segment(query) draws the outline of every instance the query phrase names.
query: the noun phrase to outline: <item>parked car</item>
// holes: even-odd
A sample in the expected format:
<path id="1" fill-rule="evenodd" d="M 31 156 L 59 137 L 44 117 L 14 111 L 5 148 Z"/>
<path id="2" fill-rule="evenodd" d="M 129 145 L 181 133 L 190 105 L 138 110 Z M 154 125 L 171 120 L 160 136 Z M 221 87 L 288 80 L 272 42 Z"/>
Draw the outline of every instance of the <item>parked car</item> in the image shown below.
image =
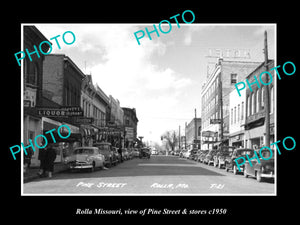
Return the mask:
<path id="1" fill-rule="evenodd" d="M 188 158 L 189 159 L 194 160 L 195 157 L 198 151 L 198 149 L 192 149 L 190 154 Z"/>
<path id="2" fill-rule="evenodd" d="M 140 151 L 136 148 L 135 148 L 132 153 L 133 157 L 139 157 L 140 153 Z"/>
<path id="3" fill-rule="evenodd" d="M 149 148 L 141 148 L 140 155 L 139 153 L 139 158 L 148 158 L 149 160 L 151 153 Z"/>
<path id="4" fill-rule="evenodd" d="M 201 150 L 198 150 L 195 155 L 193 159 L 194 161 L 198 161 L 198 159 L 202 152 Z"/>
<path id="5" fill-rule="evenodd" d="M 235 148 L 236 147 L 230 146 L 221 146 L 218 150 L 217 154 L 214 157 L 214 166 L 219 168 L 221 169 L 225 164 L 225 158 L 231 154 L 232 154 L 232 153 Z"/>
<path id="6" fill-rule="evenodd" d="M 217 153 L 217 150 L 213 149 L 211 150 L 209 150 L 208 155 L 207 153 L 204 159 L 204 163 L 208 165 L 212 164 L 214 161 L 213 162 L 214 158 L 213 160 L 214 155 Z"/>
<path id="7" fill-rule="evenodd" d="M 69 169 L 73 170 L 78 169 L 88 169 L 92 172 L 94 171 L 96 167 L 98 167 L 103 168 L 105 159 L 104 155 L 100 153 L 99 149 L 96 147 L 79 147 L 74 149 L 73 154 L 65 158 L 65 163 L 69 165 Z"/>
<path id="8" fill-rule="evenodd" d="M 198 158 L 198 161 L 202 163 L 204 163 L 204 160 L 209 151 L 210 150 L 206 150 L 202 151 L 202 152 Z"/>
<path id="9" fill-rule="evenodd" d="M 184 153 L 188 150 L 185 149 L 182 149 L 179 154 L 179 157 L 183 158 L 184 157 Z"/>
<path id="10" fill-rule="evenodd" d="M 99 148 L 101 154 L 103 154 L 105 158 L 105 162 L 104 165 L 110 167 L 112 167 L 112 165 L 116 165 L 116 164 L 118 160 L 116 154 L 113 153 L 111 143 L 105 142 L 97 142 L 99 143 L 94 143 L 94 146 Z"/>
<path id="11" fill-rule="evenodd" d="M 244 165 L 244 175 L 247 179 L 248 176 L 252 176 L 255 177 L 258 182 L 264 181 L 262 180 L 265 179 L 274 179 L 275 176 L 274 171 L 274 151 L 272 151 L 272 156 L 269 154 L 271 154 L 269 150 L 264 149 L 264 150 L 261 151 L 261 155 L 262 155 L 264 159 L 260 158 L 260 154 L 258 154 L 260 159 L 260 163 L 258 163 L 257 159 L 252 159 L 251 161 L 252 167 L 250 164 L 248 160 L 247 159 Z M 263 160 L 265 159 L 269 159 L 267 160 Z"/>
<path id="12" fill-rule="evenodd" d="M 225 169 L 228 173 L 229 170 L 232 170 L 234 174 L 238 174 L 236 173 L 241 172 L 243 173 L 244 167 L 245 164 L 241 165 L 240 168 L 241 171 L 239 171 L 237 166 L 235 160 L 236 159 L 242 156 L 246 157 L 245 155 L 247 154 L 251 159 L 254 154 L 254 150 L 253 149 L 243 148 L 239 148 L 234 150 L 231 155 L 227 156 L 225 159 Z M 243 159 L 239 159 L 238 162 L 238 164 L 240 160 L 244 160 Z"/>
<path id="13" fill-rule="evenodd" d="M 183 153 L 183 158 L 184 158 L 188 159 L 190 155 L 192 150 L 188 150 Z"/>

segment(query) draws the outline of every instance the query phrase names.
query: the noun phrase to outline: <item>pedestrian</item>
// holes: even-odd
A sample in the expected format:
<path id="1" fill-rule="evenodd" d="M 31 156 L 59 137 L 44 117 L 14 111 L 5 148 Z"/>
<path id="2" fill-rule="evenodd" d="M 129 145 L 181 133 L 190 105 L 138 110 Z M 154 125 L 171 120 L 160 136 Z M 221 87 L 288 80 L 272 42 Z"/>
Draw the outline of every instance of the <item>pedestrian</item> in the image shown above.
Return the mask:
<path id="1" fill-rule="evenodd" d="M 121 158 L 121 162 L 123 162 L 122 149 L 123 148 L 119 147 L 118 152 L 120 154 Z"/>
<path id="2" fill-rule="evenodd" d="M 40 161 L 40 166 L 38 174 L 40 177 L 44 177 L 46 176 L 45 172 L 46 174 L 46 166 L 45 168 L 46 162 L 45 163 L 46 159 L 46 148 L 42 148 L 44 149 L 39 149 L 38 161 L 39 159 Z"/>
<path id="3" fill-rule="evenodd" d="M 46 150 L 45 153 L 45 169 L 48 173 L 48 177 L 51 178 L 52 176 L 52 174 L 54 170 L 54 162 L 56 158 L 56 150 L 53 148 L 54 146 L 50 144 L 51 145 L 48 145 Z"/>

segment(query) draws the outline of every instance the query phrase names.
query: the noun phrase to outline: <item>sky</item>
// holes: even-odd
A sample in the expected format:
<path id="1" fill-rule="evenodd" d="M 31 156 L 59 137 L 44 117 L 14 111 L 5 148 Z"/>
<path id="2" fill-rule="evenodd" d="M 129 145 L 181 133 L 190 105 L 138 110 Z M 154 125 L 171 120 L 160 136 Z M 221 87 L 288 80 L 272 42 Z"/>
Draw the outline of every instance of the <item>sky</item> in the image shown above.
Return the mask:
<path id="1" fill-rule="evenodd" d="M 250 51 L 250 59 L 233 59 L 259 62 L 263 62 L 264 58 L 263 52 L 264 30 L 268 32 L 269 59 L 276 59 L 276 26 L 271 24 L 198 24 L 194 23 L 187 25 L 182 22 L 179 29 L 174 23 L 169 33 L 164 34 L 159 31 L 159 38 L 155 32 L 151 34 L 152 40 L 149 39 L 145 31 L 146 26 L 149 31 L 153 31 L 153 24 L 34 24 L 48 40 L 53 37 L 61 35 L 58 39 L 61 49 L 57 47 L 54 40 L 51 41 L 53 45 L 52 53 L 65 54 L 70 57 L 77 66 L 86 74 L 91 74 L 94 84 L 98 84 L 101 89 L 109 96 L 110 95 L 119 100 L 122 107 L 136 108 L 138 120 L 138 136 L 144 136 L 144 141 L 161 143 L 160 137 L 165 131 L 172 130 L 178 131 L 180 125 L 182 135 L 184 131 L 185 122 L 189 123 L 194 118 L 194 109 L 197 109 L 197 117 L 201 117 L 201 88 L 207 77 L 207 66 L 213 66 L 217 58 L 208 58 L 210 49 L 246 49 Z M 71 31 L 75 34 L 76 40 L 72 45 L 65 45 L 60 37 L 67 31 Z M 146 34 L 140 40 L 140 46 L 135 38 L 134 33 L 142 29 Z M 71 36 L 65 35 L 66 41 L 72 41 Z M 170 28 L 163 24 L 162 28 L 165 32 Z"/>

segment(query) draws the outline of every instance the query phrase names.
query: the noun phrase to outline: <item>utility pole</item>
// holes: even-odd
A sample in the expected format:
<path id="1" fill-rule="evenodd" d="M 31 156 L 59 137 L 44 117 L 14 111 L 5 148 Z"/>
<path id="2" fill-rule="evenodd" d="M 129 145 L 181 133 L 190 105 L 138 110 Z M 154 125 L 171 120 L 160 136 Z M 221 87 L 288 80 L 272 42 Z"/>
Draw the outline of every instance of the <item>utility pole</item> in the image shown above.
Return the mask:
<path id="1" fill-rule="evenodd" d="M 187 122 L 185 122 L 185 149 L 187 149 L 187 135 L 186 131 L 187 127 Z"/>
<path id="2" fill-rule="evenodd" d="M 223 146 L 223 122 L 224 124 L 223 115 L 223 105 L 222 88 L 222 80 L 221 73 L 220 71 L 219 80 L 219 84 L 218 82 L 219 88 L 219 98 L 220 120 L 221 120 L 220 125 L 220 138 L 221 144 L 219 145 Z"/>
<path id="3" fill-rule="evenodd" d="M 194 132 L 195 130 L 194 135 L 194 140 L 193 147 L 196 148 L 197 144 L 197 140 L 196 142 L 197 138 L 197 111 L 195 107 L 195 111 L 194 126 Z"/>
<path id="4" fill-rule="evenodd" d="M 266 90 L 264 91 L 265 95 L 264 97 L 265 107 L 265 134 L 266 132 L 265 141 L 265 146 L 270 146 L 270 105 L 269 90 L 268 86 L 266 86 L 262 87 Z M 267 31 L 265 31 L 264 34 L 264 63 L 265 71 L 268 71 L 268 55 L 267 36 Z M 269 78 L 267 74 L 265 75 L 266 79 L 266 83 L 269 83 Z"/>
<path id="5" fill-rule="evenodd" d="M 180 124 L 179 126 L 179 151 L 181 148 L 181 141 L 180 128 Z"/>

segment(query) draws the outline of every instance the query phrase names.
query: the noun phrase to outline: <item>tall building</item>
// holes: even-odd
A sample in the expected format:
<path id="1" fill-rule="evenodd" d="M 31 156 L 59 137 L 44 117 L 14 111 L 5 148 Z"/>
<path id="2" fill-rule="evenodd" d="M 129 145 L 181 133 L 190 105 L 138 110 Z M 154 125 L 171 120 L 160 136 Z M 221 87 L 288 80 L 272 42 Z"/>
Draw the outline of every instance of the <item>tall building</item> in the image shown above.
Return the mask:
<path id="1" fill-rule="evenodd" d="M 44 55 L 41 53 L 39 58 L 36 54 L 32 54 L 31 57 L 32 61 L 30 61 L 28 57 L 24 58 L 22 64 L 23 68 L 23 135 L 23 142 L 25 146 L 29 145 L 29 139 L 33 140 L 36 136 L 42 133 L 41 125 L 42 121 L 42 116 L 38 115 L 37 111 L 37 107 L 42 107 L 43 103 L 43 95 L 42 91 L 43 83 L 43 67 Z M 49 40 L 34 26 L 23 26 L 23 48 L 28 50 L 30 52 L 34 52 L 34 46 L 38 46 L 41 42 Z M 30 148 L 26 149 L 29 153 L 28 157 L 31 157 L 31 165 L 34 166 L 39 165 L 38 156 L 38 150 L 34 151 Z M 43 52 L 47 52 L 49 49 L 49 45 L 42 45 Z"/>
<path id="2" fill-rule="evenodd" d="M 202 134 L 201 149 L 209 149 L 216 148 L 221 142 L 225 145 L 229 145 L 229 95 L 232 90 L 235 89 L 235 84 L 244 80 L 246 76 L 256 68 L 260 63 L 256 62 L 234 61 L 219 59 L 212 73 L 210 74 L 202 88 L 201 94 L 202 108 L 201 114 L 202 122 Z"/>
<path id="3" fill-rule="evenodd" d="M 137 129 L 138 119 L 136 113 L 136 109 L 134 108 L 130 108 L 122 107 L 124 114 L 124 120 L 125 138 L 125 147 L 133 147 L 136 142 L 137 138 Z"/>
<path id="4" fill-rule="evenodd" d="M 193 118 L 187 125 L 185 129 L 186 141 L 187 149 L 191 149 L 195 148 L 200 149 L 201 133 L 201 118 Z"/>
<path id="5" fill-rule="evenodd" d="M 236 89 L 235 89 L 230 92 L 229 111 L 230 109 L 229 122 L 229 146 L 241 147 L 245 147 L 245 131 L 246 111 L 246 89 L 242 89 L 240 92 L 241 97 L 238 94 Z"/>

